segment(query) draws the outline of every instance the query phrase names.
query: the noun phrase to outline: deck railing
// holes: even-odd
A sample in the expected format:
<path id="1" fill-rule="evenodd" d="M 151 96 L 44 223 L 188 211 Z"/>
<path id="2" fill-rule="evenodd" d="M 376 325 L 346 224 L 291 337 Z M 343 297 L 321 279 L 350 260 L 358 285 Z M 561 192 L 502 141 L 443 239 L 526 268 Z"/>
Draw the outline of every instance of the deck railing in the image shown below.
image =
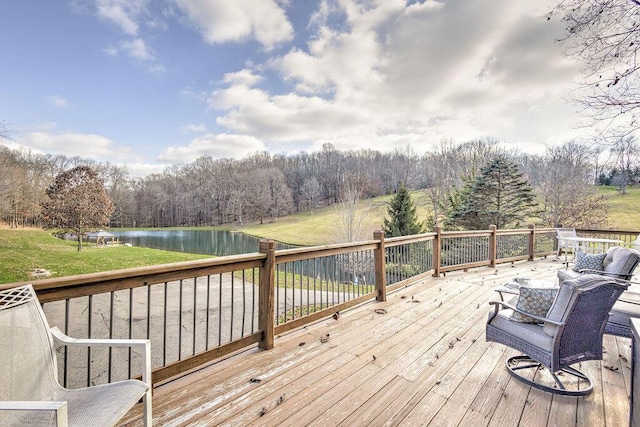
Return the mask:
<path id="1" fill-rule="evenodd" d="M 125 338 L 150 338 L 152 343 L 153 382 L 158 383 L 254 344 L 266 349 L 273 347 L 276 335 L 332 315 L 339 316 L 341 311 L 372 299 L 385 300 L 386 294 L 421 278 L 445 272 L 531 259 L 556 253 L 556 230 L 551 228 L 536 229 L 532 226 L 526 229 L 444 232 L 438 229 L 434 232 L 386 239 L 381 231 L 375 232 L 372 240 L 344 244 L 277 250 L 273 241 L 262 240 L 257 253 L 42 280 L 33 283 L 50 323 L 74 337 Z M 140 372 L 139 354 L 114 350 L 79 350 L 76 354 L 61 348 L 58 355 L 60 375 L 66 387 L 76 387 L 138 376 Z M 626 242 L 635 239 L 637 232 L 607 232 L 595 230 L 580 230 L 588 235 L 614 236 Z M 20 284 L 0 285 L 5 289 Z"/>

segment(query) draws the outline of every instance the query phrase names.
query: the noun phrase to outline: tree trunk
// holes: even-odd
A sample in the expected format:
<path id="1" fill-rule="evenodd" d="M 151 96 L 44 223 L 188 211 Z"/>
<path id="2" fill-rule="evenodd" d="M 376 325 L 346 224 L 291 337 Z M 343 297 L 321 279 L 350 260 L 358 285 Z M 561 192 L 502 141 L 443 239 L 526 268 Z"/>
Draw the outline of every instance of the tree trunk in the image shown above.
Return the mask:
<path id="1" fill-rule="evenodd" d="M 77 235 L 78 242 L 78 246 L 77 251 L 81 251 L 82 249 L 82 233 L 79 232 Z"/>

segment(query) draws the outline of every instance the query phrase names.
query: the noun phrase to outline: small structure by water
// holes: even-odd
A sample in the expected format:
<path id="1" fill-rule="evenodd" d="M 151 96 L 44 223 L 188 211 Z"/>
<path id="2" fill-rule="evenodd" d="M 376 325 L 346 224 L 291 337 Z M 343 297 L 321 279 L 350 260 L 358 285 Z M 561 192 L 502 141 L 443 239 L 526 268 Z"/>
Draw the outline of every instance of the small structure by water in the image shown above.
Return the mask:
<path id="1" fill-rule="evenodd" d="M 113 245 L 117 243 L 117 239 L 115 235 L 104 230 L 100 230 L 93 233 L 88 233 L 88 239 L 91 241 L 95 239 L 96 245 L 99 246 Z"/>

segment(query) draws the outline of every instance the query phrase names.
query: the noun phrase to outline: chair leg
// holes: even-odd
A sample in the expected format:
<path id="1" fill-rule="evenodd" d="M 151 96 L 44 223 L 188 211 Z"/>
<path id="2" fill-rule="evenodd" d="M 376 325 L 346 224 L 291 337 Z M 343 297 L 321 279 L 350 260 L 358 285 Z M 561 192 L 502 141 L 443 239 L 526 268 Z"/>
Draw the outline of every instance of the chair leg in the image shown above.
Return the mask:
<path id="1" fill-rule="evenodd" d="M 590 379 L 586 375 L 575 369 L 570 367 L 564 368 L 557 372 L 548 372 L 556 383 L 554 387 L 543 384 L 532 379 L 541 374 L 542 370 L 549 370 L 540 363 L 528 356 L 522 355 L 520 356 L 513 356 L 506 361 L 506 366 L 510 374 L 519 380 L 530 386 L 538 389 L 556 394 L 571 396 L 584 396 L 590 394 L 593 390 L 593 385 Z M 580 388 L 575 387 L 568 389 L 558 376 L 565 374 L 575 377 L 572 383 L 578 382 Z M 518 371 L 530 370 L 532 369 L 536 371 L 527 376 L 522 375 Z"/>

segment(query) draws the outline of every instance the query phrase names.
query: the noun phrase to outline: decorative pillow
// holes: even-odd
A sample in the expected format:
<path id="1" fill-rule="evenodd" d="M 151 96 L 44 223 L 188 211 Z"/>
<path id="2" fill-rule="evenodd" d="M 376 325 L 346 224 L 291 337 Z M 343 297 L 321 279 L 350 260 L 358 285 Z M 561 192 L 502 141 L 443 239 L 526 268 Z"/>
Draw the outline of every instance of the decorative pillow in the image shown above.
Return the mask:
<path id="1" fill-rule="evenodd" d="M 558 288 L 531 288 L 521 287 L 516 306 L 518 309 L 540 316 L 546 316 L 554 301 L 558 291 Z M 514 311 L 511 317 L 512 320 L 524 323 L 539 323 L 536 319 Z"/>
<path id="2" fill-rule="evenodd" d="M 588 254 L 581 251 L 576 252 L 576 260 L 572 270 L 579 272 L 582 270 L 586 269 L 598 271 L 603 271 L 603 264 L 606 254 L 604 253 L 592 254 Z"/>

